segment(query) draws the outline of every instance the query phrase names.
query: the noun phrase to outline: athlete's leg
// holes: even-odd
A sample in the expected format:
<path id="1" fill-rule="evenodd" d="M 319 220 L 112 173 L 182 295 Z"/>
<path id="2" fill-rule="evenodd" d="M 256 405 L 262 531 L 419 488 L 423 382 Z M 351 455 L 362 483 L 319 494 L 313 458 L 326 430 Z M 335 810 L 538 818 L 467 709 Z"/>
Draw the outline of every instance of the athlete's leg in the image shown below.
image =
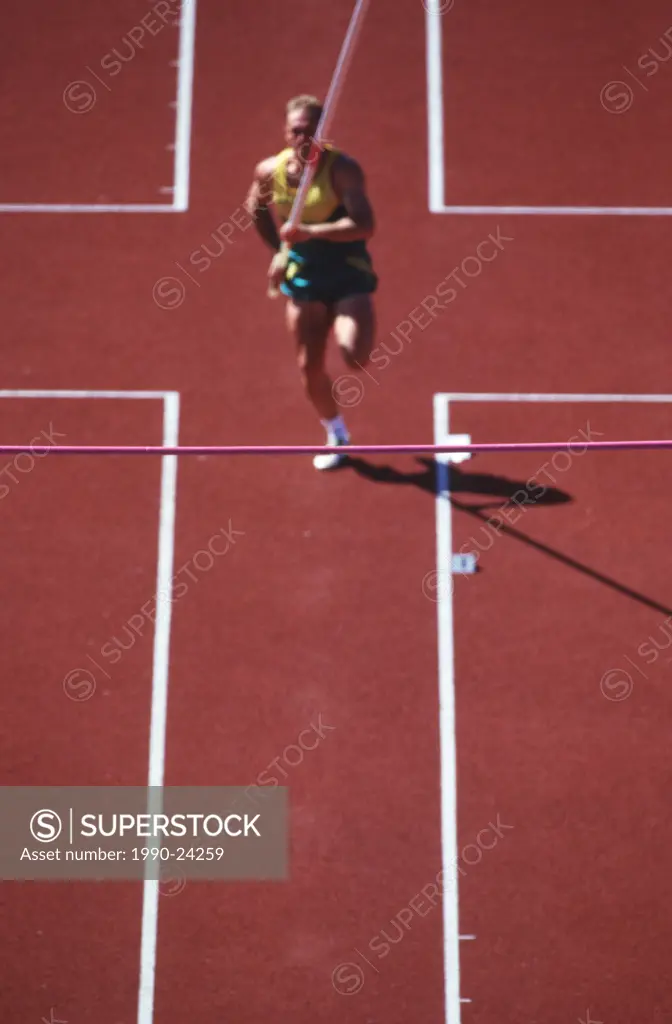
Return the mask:
<path id="1" fill-rule="evenodd" d="M 376 318 L 373 294 L 354 294 L 341 299 L 334 303 L 334 320 L 333 324 L 334 334 L 347 365 L 353 369 L 363 369 L 368 362 L 374 343 L 376 327 Z"/>
<path id="2" fill-rule="evenodd" d="M 320 419 L 329 421 L 338 416 L 338 410 L 332 392 L 332 383 L 324 368 L 327 341 L 332 322 L 332 316 L 328 307 L 321 302 L 305 301 L 297 302 L 289 298 L 286 307 L 286 323 L 297 344 L 297 355 L 300 374 L 305 391 Z"/>
<path id="3" fill-rule="evenodd" d="M 295 302 L 289 299 L 286 309 L 287 323 L 297 342 L 299 368 L 307 395 L 318 414 L 327 433 L 327 445 L 331 447 L 348 445 L 349 435 L 345 424 L 339 412 L 333 393 L 331 380 L 327 374 L 324 366 L 327 342 L 333 319 L 333 314 L 328 306 L 319 302 Z M 346 456 L 336 453 L 314 456 L 313 465 L 317 470 L 332 470 L 343 464 Z"/>

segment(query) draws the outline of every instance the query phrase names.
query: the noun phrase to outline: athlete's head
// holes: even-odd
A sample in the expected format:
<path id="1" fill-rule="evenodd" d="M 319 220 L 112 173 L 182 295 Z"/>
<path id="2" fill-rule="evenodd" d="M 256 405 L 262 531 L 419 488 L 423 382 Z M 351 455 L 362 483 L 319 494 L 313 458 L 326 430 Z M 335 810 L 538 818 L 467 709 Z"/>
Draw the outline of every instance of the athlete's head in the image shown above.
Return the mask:
<path id="1" fill-rule="evenodd" d="M 299 158 L 305 161 L 308 157 L 312 140 L 316 132 L 322 112 L 322 105 L 316 97 L 308 94 L 301 94 L 290 99 L 286 106 L 285 139 L 287 146 L 293 149 Z"/>

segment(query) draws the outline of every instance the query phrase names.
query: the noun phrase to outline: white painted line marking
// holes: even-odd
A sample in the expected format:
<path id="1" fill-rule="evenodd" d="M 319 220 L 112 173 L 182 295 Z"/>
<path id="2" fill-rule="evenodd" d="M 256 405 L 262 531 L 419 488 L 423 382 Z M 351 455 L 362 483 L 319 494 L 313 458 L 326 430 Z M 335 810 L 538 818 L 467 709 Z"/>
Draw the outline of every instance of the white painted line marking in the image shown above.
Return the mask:
<path id="1" fill-rule="evenodd" d="M 439 3 L 425 6 L 427 107 L 428 115 L 428 207 L 430 212 L 438 214 L 467 215 L 598 216 L 638 216 L 661 217 L 672 216 L 672 207 L 650 207 L 630 206 L 618 207 L 596 206 L 568 206 L 546 205 L 541 206 L 461 205 L 446 205 L 445 200 L 445 184 L 446 162 L 444 127 L 444 83 L 442 34 L 444 25 L 449 19 L 443 18 Z"/>
<path id="2" fill-rule="evenodd" d="M 453 614 L 452 587 L 438 587 L 437 619 L 438 631 L 438 671 L 440 727 L 442 868 L 445 881 L 443 900 L 445 1013 L 446 1024 L 460 1024 L 460 976 L 458 888 L 457 799 Z M 437 568 L 439 574 L 447 572 L 452 560 L 452 533 L 451 506 L 449 501 L 450 467 L 444 462 L 437 462 L 436 522 Z M 445 445 L 449 433 L 449 408 L 442 395 L 435 395 L 433 404 L 434 422 L 434 444 Z"/>
<path id="3" fill-rule="evenodd" d="M 163 787 L 164 779 L 172 601 L 170 595 L 174 556 L 176 501 L 177 456 L 162 456 L 157 576 L 156 589 L 157 600 L 154 639 L 148 787 Z M 159 881 L 144 879 L 143 896 L 139 990 L 137 1024 L 152 1024 L 154 1002 L 159 902 Z M 172 448 L 178 444 L 179 424 L 179 394 L 167 393 L 164 402 L 163 446 Z M 150 799 L 151 810 L 156 812 L 160 811 L 160 798 Z"/>
<path id="4" fill-rule="evenodd" d="M 163 400 L 169 397 L 175 396 L 179 398 L 179 392 L 150 391 L 102 390 L 36 389 L 11 389 L 7 390 L 0 390 L 0 398 L 10 398 L 27 399 L 31 398 L 58 399 L 132 399 L 142 400 L 157 399 Z"/>
<path id="5" fill-rule="evenodd" d="M 193 94 L 193 81 L 195 57 L 195 35 L 197 0 L 190 0 L 181 5 L 180 38 L 179 45 L 177 103 L 174 172 L 174 209 L 178 212 L 187 211 L 189 203 L 190 159 Z"/>
<path id="6" fill-rule="evenodd" d="M 0 213 L 64 213 L 68 214 L 77 213 L 172 213 L 176 212 L 172 205 L 154 204 L 54 204 L 0 204 Z"/>
<path id="7" fill-rule="evenodd" d="M 190 0 L 182 4 L 179 37 L 179 55 L 177 60 L 169 63 L 178 69 L 177 82 L 177 98 L 168 105 L 176 111 L 175 140 L 169 145 L 174 151 L 174 187 L 160 192 L 171 191 L 174 198 L 171 204 L 145 204 L 9 203 L 0 204 L 0 213 L 54 213 L 69 214 L 100 213 L 131 213 L 140 214 L 155 213 L 172 214 L 187 211 L 189 204 L 190 161 L 196 14 L 197 0 Z"/>
<path id="8" fill-rule="evenodd" d="M 570 216 L 640 216 L 663 217 L 672 216 L 672 207 L 603 207 L 581 206 L 443 206 L 439 208 L 432 207 L 430 202 L 430 211 L 434 213 L 458 215 L 524 215 L 543 216 L 547 215 Z"/>
<path id="9" fill-rule="evenodd" d="M 432 213 L 445 213 L 445 159 L 442 58 L 442 19 L 438 4 L 425 4 L 426 58 L 427 86 L 429 209 Z"/>
<path id="10" fill-rule="evenodd" d="M 448 392 L 435 395 L 435 400 L 440 398 L 442 402 L 548 402 L 569 403 L 573 402 L 636 403 L 665 403 L 672 402 L 672 394 L 593 394 L 585 393 L 575 394 L 533 393 L 455 393 Z"/>
<path id="11" fill-rule="evenodd" d="M 164 776 L 171 620 L 172 604 L 171 599 L 160 600 L 160 595 L 169 595 L 173 571 L 176 505 L 177 456 L 162 456 L 156 595 L 157 601 L 154 636 L 148 786 L 162 788 Z M 163 428 L 163 447 L 178 446 L 180 398 L 178 391 L 135 391 L 51 389 L 0 389 L 0 399 L 161 399 L 164 405 Z M 158 928 L 159 881 L 145 879 L 143 887 L 140 969 L 138 1001 L 138 1024 L 152 1024 Z M 160 810 L 160 800 L 150 799 L 151 810 Z"/>
<path id="12" fill-rule="evenodd" d="M 471 999 L 459 998 L 459 950 L 454 949 L 454 936 L 460 941 L 477 939 L 475 935 L 459 935 L 458 921 L 457 862 L 457 835 L 456 818 L 457 806 L 454 662 L 454 632 L 452 587 L 439 587 L 438 616 L 439 646 L 439 677 L 441 716 L 440 738 L 441 748 L 442 828 L 444 876 L 453 882 L 444 901 L 444 974 L 446 981 L 445 1014 L 446 1024 L 460 1024 L 459 1003 L 470 1003 Z M 449 444 L 449 402 L 533 402 L 672 403 L 672 394 L 633 394 L 477 393 L 462 393 L 445 392 L 434 394 L 434 443 L 440 445 Z M 436 507 L 437 551 L 437 568 L 440 573 L 449 558 L 452 545 L 452 525 L 449 495 L 450 470 L 448 464 L 437 460 L 437 500 Z M 459 1000 L 457 1009 L 454 1002 L 456 995 Z"/>

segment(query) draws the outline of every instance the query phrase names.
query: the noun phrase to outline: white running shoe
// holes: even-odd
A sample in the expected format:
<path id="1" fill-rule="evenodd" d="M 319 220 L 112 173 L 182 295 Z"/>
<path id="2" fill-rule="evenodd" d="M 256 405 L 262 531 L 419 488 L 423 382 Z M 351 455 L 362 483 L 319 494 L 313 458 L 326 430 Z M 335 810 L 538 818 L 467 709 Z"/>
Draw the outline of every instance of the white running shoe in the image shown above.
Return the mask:
<path id="1" fill-rule="evenodd" d="M 347 460 L 347 453 L 342 454 L 338 453 L 331 453 L 315 456 L 313 460 L 314 468 L 321 471 L 335 469 L 342 465 Z M 350 440 L 349 437 L 345 438 L 341 437 L 328 437 L 326 444 L 330 447 L 341 446 L 347 446 Z"/>

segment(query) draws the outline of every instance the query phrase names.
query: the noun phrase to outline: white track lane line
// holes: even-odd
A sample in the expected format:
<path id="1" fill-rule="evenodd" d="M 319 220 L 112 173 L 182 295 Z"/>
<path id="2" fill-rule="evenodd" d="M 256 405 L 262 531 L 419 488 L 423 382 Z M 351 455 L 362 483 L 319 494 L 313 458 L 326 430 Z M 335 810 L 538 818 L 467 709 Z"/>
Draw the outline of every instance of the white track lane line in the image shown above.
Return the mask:
<path id="1" fill-rule="evenodd" d="M 175 140 L 171 147 L 174 151 L 174 187 L 159 191 L 172 193 L 173 203 L 137 204 L 75 204 L 13 203 L 0 204 L 0 213 L 43 214 L 86 214 L 97 213 L 174 214 L 188 210 L 189 197 L 190 162 L 196 15 L 197 0 L 183 0 L 180 24 L 177 86 Z"/>
<path id="2" fill-rule="evenodd" d="M 672 207 L 652 207 L 630 206 L 617 207 L 595 206 L 548 206 L 449 205 L 445 204 L 445 173 L 446 165 L 445 142 L 443 45 L 444 22 L 448 20 L 441 13 L 441 4 L 425 3 L 426 63 L 428 129 L 428 208 L 431 213 L 454 215 L 494 215 L 565 216 L 626 216 L 667 217 L 672 216 Z"/>
<path id="3" fill-rule="evenodd" d="M 445 166 L 442 49 L 442 20 L 437 3 L 430 12 L 431 4 L 425 4 L 425 11 L 427 97 L 428 137 L 428 170 L 429 210 L 433 213 L 445 213 Z"/>
<path id="4" fill-rule="evenodd" d="M 176 213 L 175 205 L 155 204 L 120 204 L 116 205 L 98 204 L 0 204 L 0 213 L 63 213 L 68 214 L 101 213 Z"/>
<path id="5" fill-rule="evenodd" d="M 430 206 L 431 212 L 441 214 L 464 215 L 519 215 L 542 216 L 634 216 L 665 217 L 672 216 L 672 207 L 603 207 L 581 206 L 444 206 L 437 208 Z"/>
<path id="6" fill-rule="evenodd" d="M 605 403 L 667 403 L 672 402 L 672 394 L 589 394 L 584 393 L 572 394 L 536 393 L 456 393 L 445 392 L 435 396 L 435 400 L 439 398 L 445 402 L 547 402 L 569 403 L 574 402 Z"/>
<path id="7" fill-rule="evenodd" d="M 173 209 L 177 212 L 183 212 L 189 209 L 189 200 L 191 133 L 193 98 L 193 84 L 195 57 L 195 40 L 197 0 L 184 0 L 181 11 L 176 112 L 176 130 L 174 150 L 174 176 Z"/>
<path id="8" fill-rule="evenodd" d="M 170 640 L 172 604 L 170 594 L 173 571 L 176 506 L 177 456 L 162 456 L 156 596 L 156 614 L 154 638 L 148 782 L 148 787 L 156 787 L 156 794 L 150 794 L 149 804 L 153 813 L 161 811 L 160 791 L 164 783 Z M 145 879 L 143 886 L 140 967 L 137 1024 L 152 1024 L 154 1003 L 159 903 L 159 880 Z M 169 392 L 164 399 L 163 446 L 172 447 L 178 445 L 179 423 L 179 394 Z"/>
<path id="9" fill-rule="evenodd" d="M 179 393 L 175 392 L 151 391 L 78 390 L 26 389 L 11 389 L 7 390 L 0 390 L 0 398 L 41 399 L 131 399 L 139 400 L 164 399 L 173 396 L 179 397 Z"/>
<path id="10" fill-rule="evenodd" d="M 452 523 L 449 497 L 450 469 L 447 460 L 437 459 L 436 525 L 438 588 L 437 618 L 438 632 L 438 668 L 440 736 L 441 832 L 442 837 L 444 982 L 446 1024 L 460 1024 L 460 966 L 457 821 L 457 785 L 453 606 L 452 583 Z M 445 445 L 449 432 L 449 407 L 442 395 L 434 395 L 434 444 Z"/>

